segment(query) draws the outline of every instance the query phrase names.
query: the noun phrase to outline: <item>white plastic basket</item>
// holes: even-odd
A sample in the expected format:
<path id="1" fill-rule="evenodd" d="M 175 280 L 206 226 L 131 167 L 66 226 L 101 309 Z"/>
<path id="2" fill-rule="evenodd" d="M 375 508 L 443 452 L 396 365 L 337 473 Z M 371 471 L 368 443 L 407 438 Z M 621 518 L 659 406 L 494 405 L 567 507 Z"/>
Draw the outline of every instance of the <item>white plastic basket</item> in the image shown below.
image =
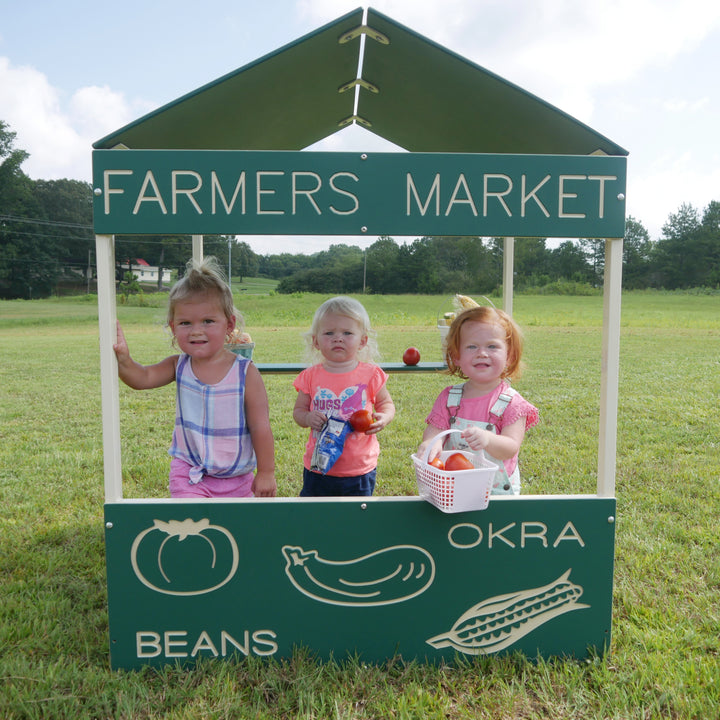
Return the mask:
<path id="1" fill-rule="evenodd" d="M 427 459 L 434 443 L 430 443 L 422 459 L 413 453 L 412 458 L 415 468 L 419 495 L 443 512 L 452 513 L 487 509 L 494 475 L 498 466 L 487 460 L 482 452 L 478 453 L 456 450 L 442 451 L 439 456 L 443 463 L 452 454 L 459 452 L 476 466 L 472 469 L 457 471 L 445 471 L 428 464 Z M 444 436 L 460 430 L 451 429 L 438 434 L 434 440 L 439 440 Z"/>

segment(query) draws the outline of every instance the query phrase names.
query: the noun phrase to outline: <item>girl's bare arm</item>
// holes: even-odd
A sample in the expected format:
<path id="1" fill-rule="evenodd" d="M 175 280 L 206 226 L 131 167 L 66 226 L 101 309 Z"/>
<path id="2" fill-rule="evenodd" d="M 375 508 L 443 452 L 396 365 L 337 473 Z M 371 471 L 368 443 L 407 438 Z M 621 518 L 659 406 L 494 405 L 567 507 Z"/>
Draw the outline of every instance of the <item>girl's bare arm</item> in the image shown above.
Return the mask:
<path id="1" fill-rule="evenodd" d="M 393 419 L 395 415 L 396 409 L 393 401 L 385 385 L 377 393 L 373 407 L 373 422 L 365 433 L 368 434 L 374 434 L 378 432 L 388 425 Z"/>
<path id="2" fill-rule="evenodd" d="M 117 326 L 117 337 L 116 342 L 113 346 L 118 364 L 118 373 L 121 380 L 126 384 L 134 389 L 149 389 L 164 386 L 175 380 L 175 371 L 178 355 L 168 357 L 156 364 L 145 366 L 133 360 L 130 354 L 126 339 L 118 321 Z"/>
<path id="3" fill-rule="evenodd" d="M 257 462 L 257 469 L 252 489 L 256 497 L 274 497 L 277 493 L 277 485 L 275 475 L 274 439 L 270 424 L 268 400 L 266 390 L 261 376 L 255 365 L 251 364 L 247 370 L 245 385 L 245 408 L 246 420 Z"/>
<path id="4" fill-rule="evenodd" d="M 304 392 L 299 391 L 293 411 L 293 420 L 301 427 L 306 427 L 319 432 L 324 428 L 327 421 L 327 416 L 318 411 L 311 410 L 311 396 Z"/>

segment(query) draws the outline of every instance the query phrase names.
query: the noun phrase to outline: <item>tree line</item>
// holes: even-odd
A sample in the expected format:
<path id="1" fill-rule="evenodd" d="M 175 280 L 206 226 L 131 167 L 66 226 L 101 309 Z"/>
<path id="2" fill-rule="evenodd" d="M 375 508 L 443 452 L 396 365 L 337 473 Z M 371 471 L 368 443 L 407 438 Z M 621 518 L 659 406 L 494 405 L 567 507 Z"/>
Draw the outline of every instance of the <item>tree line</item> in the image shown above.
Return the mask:
<path id="1" fill-rule="evenodd" d="M 262 276 L 279 280 L 278 292 L 375 293 L 415 293 L 440 294 L 457 292 L 489 294 L 498 290 L 502 284 L 503 238 L 476 237 L 424 237 L 400 243 L 390 237 L 381 237 L 367 248 L 337 243 L 316 254 L 255 254 L 248 244 L 232 236 L 205 236 L 205 253 L 217 256 L 233 277 Z M 0 298 L 25 298 L 44 297 L 61 291 L 63 287 L 91 291 L 94 286 L 95 267 L 91 184 L 75 180 L 32 180 L 20 169 L 29 154 L 14 147 L 16 134 L 0 119 Z M 627 289 L 658 288 L 662 289 L 720 288 L 720 202 L 714 200 L 701 212 L 686 203 L 664 223 L 660 239 L 653 241 L 639 219 L 627 218 L 623 254 L 623 287 Z M 551 248 L 544 238 L 517 238 L 515 245 L 515 289 L 583 293 L 603 285 L 604 241 L 597 239 L 566 240 Z M 191 236 L 116 236 L 117 281 L 121 283 L 130 280 L 122 266 L 142 258 L 149 264 L 181 273 L 192 252 Z"/>

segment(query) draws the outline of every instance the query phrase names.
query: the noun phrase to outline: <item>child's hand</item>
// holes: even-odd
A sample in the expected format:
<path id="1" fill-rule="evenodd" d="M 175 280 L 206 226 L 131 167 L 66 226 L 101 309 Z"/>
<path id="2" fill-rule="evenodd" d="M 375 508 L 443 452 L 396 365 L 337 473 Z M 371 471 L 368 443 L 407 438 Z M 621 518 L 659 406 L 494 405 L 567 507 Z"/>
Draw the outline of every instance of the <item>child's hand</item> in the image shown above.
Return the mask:
<path id="1" fill-rule="evenodd" d="M 389 424 L 394 417 L 394 413 L 373 412 L 373 421 L 372 423 L 365 432 L 366 435 L 376 434 Z"/>
<path id="2" fill-rule="evenodd" d="M 252 490 L 255 497 L 275 497 L 277 493 L 277 484 L 273 472 L 267 472 L 257 471 L 252 486 Z"/>
<path id="3" fill-rule="evenodd" d="M 493 435 L 490 431 L 477 427 L 473 427 L 471 426 L 462 431 L 461 436 L 467 443 L 473 451 L 478 451 L 486 449 Z"/>
<path id="4" fill-rule="evenodd" d="M 370 435 L 377 433 L 389 424 L 393 420 L 396 411 L 395 406 L 389 393 L 384 385 L 378 392 L 373 405 L 373 413 L 372 411 L 373 422 L 364 433 Z"/>
<path id="5" fill-rule="evenodd" d="M 307 426 L 313 430 L 318 432 L 322 431 L 327 423 L 327 416 L 319 411 L 311 411 L 313 410 L 307 412 L 306 418 Z"/>
<path id="6" fill-rule="evenodd" d="M 122 363 L 130 358 L 130 353 L 125 336 L 119 322 L 116 322 L 116 342 L 113 346 L 113 349 L 116 355 L 118 362 Z"/>
<path id="7" fill-rule="evenodd" d="M 434 438 L 431 438 L 421 443 L 415 453 L 417 457 L 422 459 L 429 446 L 435 445 L 434 447 L 430 447 L 430 451 L 428 457 L 428 462 L 432 460 L 439 455 L 442 449 L 442 443 Z"/>

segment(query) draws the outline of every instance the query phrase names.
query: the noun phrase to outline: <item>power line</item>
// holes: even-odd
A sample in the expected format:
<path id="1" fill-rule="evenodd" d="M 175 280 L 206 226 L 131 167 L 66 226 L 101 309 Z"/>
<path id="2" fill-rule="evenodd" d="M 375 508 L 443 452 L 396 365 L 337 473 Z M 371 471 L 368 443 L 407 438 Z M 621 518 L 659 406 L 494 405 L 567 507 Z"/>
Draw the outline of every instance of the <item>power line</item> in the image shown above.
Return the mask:
<path id="1" fill-rule="evenodd" d="M 35 218 L 30 218 L 8 215 L 0 215 L 0 221 L 20 222 L 63 227 L 67 228 L 69 227 L 83 229 L 93 231 L 93 226 L 77 223 L 72 223 L 60 221 L 47 220 L 43 220 Z"/>
<path id="2" fill-rule="evenodd" d="M 61 240 L 91 242 L 94 238 L 90 237 L 46 234 L 37 232 L 33 232 L 14 230 L 12 232 L 12 236 L 20 236 L 31 237 L 41 239 Z"/>

